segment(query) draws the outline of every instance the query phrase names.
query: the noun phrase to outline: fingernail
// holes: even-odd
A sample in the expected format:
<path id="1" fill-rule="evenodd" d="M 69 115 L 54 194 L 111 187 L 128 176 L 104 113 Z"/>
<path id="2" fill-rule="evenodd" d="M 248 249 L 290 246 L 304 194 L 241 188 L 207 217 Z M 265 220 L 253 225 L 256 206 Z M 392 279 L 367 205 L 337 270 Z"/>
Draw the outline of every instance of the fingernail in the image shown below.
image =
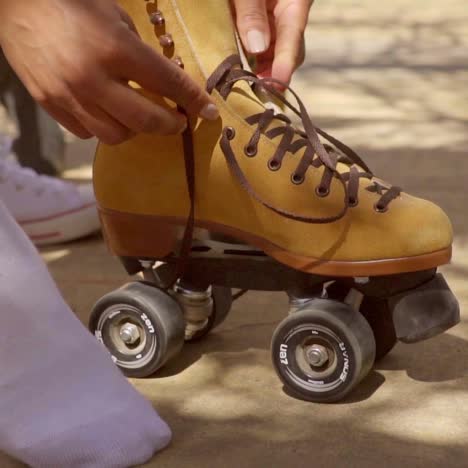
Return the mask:
<path id="1" fill-rule="evenodd" d="M 217 120 L 219 117 L 219 111 L 215 104 L 211 103 L 209 103 L 201 110 L 200 115 L 203 119 L 208 120 Z"/>
<path id="2" fill-rule="evenodd" d="M 249 51 L 254 54 L 258 54 L 264 52 L 267 48 L 266 40 L 265 36 L 261 31 L 257 30 L 250 30 L 247 34 L 247 39 Z"/>

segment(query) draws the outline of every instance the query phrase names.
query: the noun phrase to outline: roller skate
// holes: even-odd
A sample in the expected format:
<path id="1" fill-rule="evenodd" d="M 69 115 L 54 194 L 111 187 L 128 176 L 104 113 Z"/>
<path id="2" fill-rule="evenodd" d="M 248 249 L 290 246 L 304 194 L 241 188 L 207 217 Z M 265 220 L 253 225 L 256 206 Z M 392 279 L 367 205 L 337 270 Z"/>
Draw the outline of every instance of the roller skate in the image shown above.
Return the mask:
<path id="1" fill-rule="evenodd" d="M 389 353 L 398 340 L 411 344 L 441 333 L 459 322 L 459 305 L 437 268 L 451 259 L 452 230 L 448 218 L 435 204 L 413 197 L 375 176 L 361 158 L 347 146 L 313 125 L 302 100 L 291 90 L 294 103 L 280 95 L 269 80 L 262 80 L 242 68 L 228 1 L 205 0 L 194 6 L 193 0 L 121 1 L 134 20 L 143 39 L 184 69 L 210 92 L 221 112 L 218 122 L 192 120 L 184 135 L 164 137 L 143 134 L 117 147 L 99 146 L 94 165 L 95 190 L 105 237 L 110 250 L 121 259 L 128 273 L 142 277 L 103 297 L 93 309 L 89 328 L 110 352 L 116 364 L 130 377 L 150 376 L 178 354 L 185 342 L 202 339 L 228 316 L 233 300 L 232 290 L 285 291 L 289 297 L 290 309 L 274 333 L 271 348 L 274 369 L 290 394 L 315 402 L 332 402 L 344 399 L 369 372 L 375 361 Z M 262 102 L 258 95 L 268 94 L 288 107 L 302 122 L 296 129 L 288 117 Z"/>

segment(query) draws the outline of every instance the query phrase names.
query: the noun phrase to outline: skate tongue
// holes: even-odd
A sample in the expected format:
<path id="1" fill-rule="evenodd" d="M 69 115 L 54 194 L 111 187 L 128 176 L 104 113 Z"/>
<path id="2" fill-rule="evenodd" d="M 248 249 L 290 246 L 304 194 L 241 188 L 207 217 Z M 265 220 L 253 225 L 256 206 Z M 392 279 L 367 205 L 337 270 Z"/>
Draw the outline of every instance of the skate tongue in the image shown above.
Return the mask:
<path id="1" fill-rule="evenodd" d="M 245 70 L 249 70 L 247 59 L 244 54 L 235 26 L 229 0 L 205 0 L 197 2 L 193 0 L 162 0 L 159 7 L 163 10 L 165 4 L 173 10 L 185 33 L 187 44 L 190 48 L 197 66 L 205 79 L 228 57 L 234 55 L 241 56 L 243 63 L 239 63 Z M 252 90 L 249 84 L 245 82 L 239 82 L 233 87 L 232 94 L 241 93 L 254 105 L 253 112 L 260 112 L 264 110 L 263 98 Z"/>
<path id="2" fill-rule="evenodd" d="M 155 2 L 171 5 L 184 30 L 190 47 L 197 63 L 206 78 L 228 55 L 239 54 L 236 38 L 234 23 L 228 0 L 165 0 L 165 2 Z"/>
<path id="3" fill-rule="evenodd" d="M 243 80 L 236 80 L 234 83 L 218 89 L 227 103 L 234 99 L 236 100 L 236 107 L 241 109 L 241 113 L 248 115 L 265 112 L 266 108 L 271 109 L 276 113 L 282 113 L 281 109 L 273 104 L 270 94 L 264 90 L 261 86 L 254 86 L 251 82 Z M 255 76 L 246 63 L 246 59 L 237 54 L 233 54 L 222 61 L 207 80 L 206 88 L 209 94 L 225 79 L 229 80 L 241 76 Z"/>

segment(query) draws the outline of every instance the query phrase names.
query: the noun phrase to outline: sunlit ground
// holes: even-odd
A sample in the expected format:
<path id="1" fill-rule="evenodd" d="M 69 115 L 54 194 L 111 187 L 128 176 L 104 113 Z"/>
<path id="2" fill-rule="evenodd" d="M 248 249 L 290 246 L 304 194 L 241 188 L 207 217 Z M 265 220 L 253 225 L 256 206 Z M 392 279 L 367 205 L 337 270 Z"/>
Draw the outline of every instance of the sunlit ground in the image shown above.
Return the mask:
<path id="1" fill-rule="evenodd" d="M 442 336 L 416 345 L 400 345 L 382 361 L 349 400 L 340 405 L 314 405 L 294 400 L 284 394 L 270 364 L 269 341 L 276 323 L 285 315 L 286 301 L 282 294 L 250 294 L 239 300 L 226 324 L 205 342 L 190 347 L 157 378 L 134 382 L 137 387 L 150 398 L 175 431 L 174 445 L 148 465 L 156 467 L 342 467 L 408 466 L 413 467 L 462 467 L 467 465 L 468 403 L 468 208 L 468 9 L 464 0 L 394 0 L 386 3 L 373 0 L 317 0 L 307 34 L 308 58 L 293 84 L 308 105 L 314 122 L 355 148 L 380 176 L 441 205 L 449 214 L 455 227 L 455 251 L 453 264 L 443 269 L 462 306 L 463 323 Z M 85 321 L 94 300 L 127 280 L 117 262 L 108 255 L 100 238 L 45 250 L 43 254 L 71 306 Z M 89 179 L 93 144 L 74 141 L 69 148 L 67 178 Z"/>

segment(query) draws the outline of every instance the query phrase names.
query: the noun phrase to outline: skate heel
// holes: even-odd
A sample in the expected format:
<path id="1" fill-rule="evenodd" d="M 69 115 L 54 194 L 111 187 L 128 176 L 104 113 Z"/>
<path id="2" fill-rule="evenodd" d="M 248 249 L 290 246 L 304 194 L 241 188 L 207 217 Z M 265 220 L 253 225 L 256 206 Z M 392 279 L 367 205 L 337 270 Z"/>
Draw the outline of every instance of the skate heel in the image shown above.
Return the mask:
<path id="1" fill-rule="evenodd" d="M 115 255 L 121 257 L 125 257 L 163 259 L 176 251 L 178 243 L 178 234 L 181 228 L 175 224 L 171 224 L 169 220 L 157 217 L 140 215 L 130 215 L 100 208 L 99 213 L 105 239 L 109 250 Z"/>

